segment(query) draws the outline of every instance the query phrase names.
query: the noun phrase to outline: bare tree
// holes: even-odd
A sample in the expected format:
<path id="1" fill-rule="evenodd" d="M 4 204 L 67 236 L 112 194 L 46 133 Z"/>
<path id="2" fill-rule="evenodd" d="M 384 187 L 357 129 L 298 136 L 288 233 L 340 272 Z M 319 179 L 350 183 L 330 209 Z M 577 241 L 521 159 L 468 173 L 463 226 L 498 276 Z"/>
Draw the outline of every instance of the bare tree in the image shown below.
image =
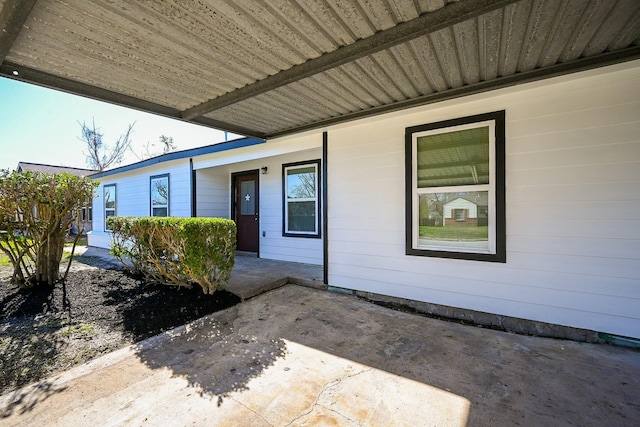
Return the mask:
<path id="1" fill-rule="evenodd" d="M 159 141 L 161 145 L 163 150 L 163 154 L 174 151 L 178 148 L 177 147 L 174 142 L 172 137 L 162 135 L 159 137 Z"/>
<path id="2" fill-rule="evenodd" d="M 294 187 L 289 190 L 291 194 L 297 198 L 312 198 L 316 197 L 316 180 L 315 171 L 311 168 L 310 172 L 297 173 L 296 176 L 298 179 L 298 184 Z"/>
<path id="3" fill-rule="evenodd" d="M 131 150 L 134 155 L 140 160 L 144 160 L 174 151 L 178 148 L 174 142 L 172 137 L 161 135 L 159 138 L 159 144 L 155 143 L 147 142 L 145 147 L 143 149 L 138 155 L 132 148 Z M 161 150 L 154 148 L 159 145 Z"/>
<path id="4" fill-rule="evenodd" d="M 81 136 L 79 139 L 85 143 L 87 151 L 82 153 L 86 155 L 87 164 L 93 169 L 102 171 L 113 165 L 114 166 L 122 162 L 124 155 L 131 146 L 131 137 L 135 123 L 129 124 L 126 132 L 119 137 L 113 146 L 107 144 L 103 142 L 103 133 L 99 132 L 95 125 L 94 119 L 91 127 L 84 123 L 77 122 L 81 125 Z"/>

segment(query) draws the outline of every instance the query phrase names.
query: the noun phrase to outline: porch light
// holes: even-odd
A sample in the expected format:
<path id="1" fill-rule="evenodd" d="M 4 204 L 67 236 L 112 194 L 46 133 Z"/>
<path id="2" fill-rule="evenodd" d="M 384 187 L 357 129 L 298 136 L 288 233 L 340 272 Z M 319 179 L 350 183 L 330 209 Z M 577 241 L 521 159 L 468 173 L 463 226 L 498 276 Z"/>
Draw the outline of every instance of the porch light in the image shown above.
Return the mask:
<path id="1" fill-rule="evenodd" d="M 265 166 L 261 168 L 261 173 L 263 174 L 267 174 L 268 168 L 269 167 Z"/>

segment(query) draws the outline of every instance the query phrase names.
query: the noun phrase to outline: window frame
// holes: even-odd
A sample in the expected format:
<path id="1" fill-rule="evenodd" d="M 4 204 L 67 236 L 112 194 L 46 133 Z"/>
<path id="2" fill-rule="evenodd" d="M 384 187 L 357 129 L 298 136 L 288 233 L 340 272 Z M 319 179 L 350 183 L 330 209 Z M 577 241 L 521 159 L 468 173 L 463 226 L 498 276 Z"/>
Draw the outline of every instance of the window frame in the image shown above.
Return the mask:
<path id="1" fill-rule="evenodd" d="M 154 215 L 153 194 L 153 184 L 154 180 L 166 178 L 167 182 L 167 201 L 166 205 L 156 205 L 155 208 L 162 208 L 166 207 L 167 213 L 166 217 L 170 217 L 170 173 L 163 174 L 150 176 L 149 183 L 149 215 L 152 217 L 162 217 L 164 216 Z"/>
<path id="2" fill-rule="evenodd" d="M 316 160 L 305 161 L 283 164 L 282 167 L 282 236 L 287 237 L 314 238 L 321 238 L 321 229 L 322 225 L 321 214 L 321 159 L 314 159 Z M 288 204 L 293 202 L 288 199 L 288 178 L 287 171 L 294 169 L 301 169 L 307 167 L 315 167 L 315 198 L 307 198 L 295 201 L 292 203 L 314 201 L 315 203 L 315 230 L 311 232 L 309 231 L 294 231 L 288 230 Z"/>
<path id="3" fill-rule="evenodd" d="M 81 221 L 84 222 L 92 222 L 92 207 L 90 206 L 85 206 L 81 208 Z"/>
<path id="4" fill-rule="evenodd" d="M 107 211 L 113 211 L 113 216 L 117 216 L 117 186 L 114 182 L 114 184 L 108 184 L 103 186 L 103 203 L 104 211 L 103 209 L 104 217 L 104 231 L 111 231 L 108 227 L 107 222 L 108 217 L 107 215 Z M 114 202 L 114 208 L 107 208 L 106 198 L 107 188 L 113 188 Z"/>
<path id="5" fill-rule="evenodd" d="M 405 239 L 406 255 L 506 263 L 506 223 L 505 200 L 505 110 L 493 112 L 469 116 L 409 127 L 405 129 L 405 173 L 406 193 L 405 197 L 406 233 Z M 439 134 L 487 126 L 494 131 L 490 135 L 489 158 L 489 184 L 476 184 L 470 185 L 430 187 L 426 190 L 417 188 L 417 137 Z M 484 250 L 456 247 L 447 248 L 434 246 L 422 246 L 418 244 L 419 229 L 418 200 L 420 194 L 450 193 L 455 192 L 488 192 L 489 226 L 488 230 L 489 250 Z"/>

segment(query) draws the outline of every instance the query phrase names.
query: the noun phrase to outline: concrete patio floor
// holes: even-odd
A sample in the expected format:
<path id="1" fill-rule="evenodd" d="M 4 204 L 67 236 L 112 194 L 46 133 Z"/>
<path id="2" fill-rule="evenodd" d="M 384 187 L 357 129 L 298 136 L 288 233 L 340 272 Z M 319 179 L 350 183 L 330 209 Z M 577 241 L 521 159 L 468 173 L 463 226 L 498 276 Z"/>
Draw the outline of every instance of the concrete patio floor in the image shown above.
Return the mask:
<path id="1" fill-rule="evenodd" d="M 637 425 L 640 418 L 640 352 L 625 348 L 524 336 L 448 322 L 384 308 L 352 296 L 287 284 L 163 335 L 115 352 L 37 384 L 0 397 L 0 425 L 84 426 L 88 425 L 237 426 L 337 425 L 346 426 L 405 426 L 600 425 Z"/>

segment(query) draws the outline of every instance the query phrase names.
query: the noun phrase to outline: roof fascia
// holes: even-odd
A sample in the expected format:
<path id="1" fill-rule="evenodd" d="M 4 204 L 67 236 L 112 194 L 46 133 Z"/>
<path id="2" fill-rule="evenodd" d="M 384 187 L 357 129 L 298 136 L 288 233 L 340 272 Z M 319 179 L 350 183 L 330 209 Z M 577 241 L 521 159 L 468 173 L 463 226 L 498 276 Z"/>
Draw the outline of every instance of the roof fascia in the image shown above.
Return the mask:
<path id="1" fill-rule="evenodd" d="M 18 36 L 37 0 L 7 0 L 4 4 L 0 13 L 0 64 L 3 63 L 11 48 Z"/>
<path id="2" fill-rule="evenodd" d="M 247 128 L 203 117 L 199 117 L 192 120 L 187 120 L 182 117 L 179 110 L 130 96 L 58 76 L 10 62 L 5 62 L 0 65 L 0 75 L 16 80 L 34 84 L 56 90 L 142 111 L 203 126 L 260 139 L 264 137 L 263 133 Z"/>
<path id="3" fill-rule="evenodd" d="M 89 176 L 90 178 L 95 179 L 101 178 L 112 175 L 132 171 L 166 162 L 176 160 L 186 159 L 203 155 L 231 150 L 265 143 L 265 140 L 256 138 L 243 138 L 226 142 L 175 152 L 169 153 L 117 168 L 97 173 Z"/>
<path id="4" fill-rule="evenodd" d="M 182 117 L 188 120 L 289 84 L 377 52 L 455 24 L 484 14 L 521 0 L 466 0 L 453 3 L 429 13 L 424 14 L 412 20 L 401 23 L 389 29 L 378 32 L 373 35 L 337 49 L 256 82 L 210 100 L 182 112 Z"/>
<path id="5" fill-rule="evenodd" d="M 560 63 L 547 67 L 502 77 L 488 81 L 484 81 L 458 88 L 435 93 L 422 96 L 347 114 L 337 117 L 266 135 L 266 139 L 272 139 L 321 128 L 382 114 L 435 103 L 504 88 L 574 73 L 603 67 L 640 59 L 640 46 L 635 46 L 623 50 L 580 59 L 565 63 Z"/>

